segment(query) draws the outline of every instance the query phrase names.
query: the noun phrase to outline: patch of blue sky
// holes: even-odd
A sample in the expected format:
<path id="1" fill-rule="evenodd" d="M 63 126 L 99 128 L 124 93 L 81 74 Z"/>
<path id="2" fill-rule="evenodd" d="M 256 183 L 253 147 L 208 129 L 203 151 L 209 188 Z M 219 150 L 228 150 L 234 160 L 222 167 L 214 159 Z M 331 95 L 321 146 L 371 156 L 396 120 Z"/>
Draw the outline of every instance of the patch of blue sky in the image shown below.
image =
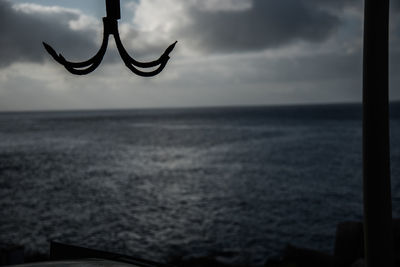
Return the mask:
<path id="1" fill-rule="evenodd" d="M 104 17 L 106 13 L 105 4 L 105 0 L 83 0 L 85 1 L 79 0 L 13 0 L 13 3 L 19 4 L 22 3 L 30 3 L 47 6 L 60 6 L 68 8 L 79 9 L 84 13 L 91 16 L 98 17 Z M 133 15 L 131 10 L 124 8 L 125 5 L 131 2 L 139 2 L 139 0 L 121 0 L 121 15 L 123 20 L 127 21 L 131 21 Z"/>

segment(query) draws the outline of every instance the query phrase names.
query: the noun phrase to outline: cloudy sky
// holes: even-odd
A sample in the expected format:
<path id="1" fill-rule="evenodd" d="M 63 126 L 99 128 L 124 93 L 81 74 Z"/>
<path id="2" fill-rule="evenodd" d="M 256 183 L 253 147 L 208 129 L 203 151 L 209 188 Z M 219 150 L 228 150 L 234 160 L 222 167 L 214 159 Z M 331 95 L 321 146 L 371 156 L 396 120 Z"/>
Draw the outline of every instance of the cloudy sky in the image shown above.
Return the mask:
<path id="1" fill-rule="evenodd" d="M 156 59 L 171 42 L 179 41 L 166 68 L 159 76 L 152 78 L 142 78 L 131 73 L 124 65 L 116 51 L 114 42 L 111 37 L 108 51 L 100 67 L 94 72 L 85 76 L 74 76 L 53 60 L 43 48 L 41 41 L 45 41 L 69 60 L 79 61 L 88 59 L 99 50 L 102 37 L 102 25 L 101 18 L 105 16 L 105 4 L 103 0 L 0 0 L 0 110 L 40 110 L 207 106 L 350 102 L 361 102 L 363 1 L 355 0 L 121 0 L 122 16 L 119 26 L 122 40 L 129 53 L 137 59 L 146 61 Z M 390 100 L 400 100 L 400 72 L 399 9 L 397 0 L 392 2 L 391 11 Z"/>

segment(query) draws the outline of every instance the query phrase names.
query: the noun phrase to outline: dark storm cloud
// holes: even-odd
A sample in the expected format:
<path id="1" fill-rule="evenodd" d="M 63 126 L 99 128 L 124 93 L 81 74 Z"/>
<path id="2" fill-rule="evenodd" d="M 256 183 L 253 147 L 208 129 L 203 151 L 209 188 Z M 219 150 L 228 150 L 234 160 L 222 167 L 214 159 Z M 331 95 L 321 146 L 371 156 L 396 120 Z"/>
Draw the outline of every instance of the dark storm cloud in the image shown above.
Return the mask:
<path id="1" fill-rule="evenodd" d="M 40 62 L 49 57 L 43 48 L 42 41 L 50 43 L 58 51 L 62 51 L 77 56 L 88 57 L 88 53 L 95 52 L 97 44 L 93 43 L 96 39 L 96 33 L 91 30 L 72 30 L 69 26 L 69 22 L 79 18 L 79 14 L 75 13 L 71 11 L 61 10 L 57 12 L 26 12 L 14 9 L 10 1 L 0 0 L 0 68 L 3 68 L 15 62 Z"/>
<path id="2" fill-rule="evenodd" d="M 188 10 L 193 23 L 187 27 L 183 26 L 181 29 L 183 36 L 189 36 L 188 41 L 192 44 L 205 51 L 220 52 L 224 52 L 258 50 L 268 48 L 274 48 L 301 40 L 312 42 L 320 42 L 325 40 L 333 34 L 341 24 L 340 13 L 345 6 L 357 4 L 361 1 L 353 0 L 283 0 L 277 1 L 253 0 L 251 8 L 238 11 L 219 11 L 215 12 L 208 10 L 200 9 L 193 6 Z"/>
<path id="3" fill-rule="evenodd" d="M 182 45 L 195 49 L 211 52 L 241 52 L 262 50 L 268 48 L 277 48 L 297 41 L 320 42 L 332 36 L 342 23 L 340 13 L 346 6 L 356 4 L 361 7 L 361 0 L 253 0 L 250 9 L 236 10 L 220 10 L 204 9 L 198 4 L 185 4 L 186 8 L 181 11 L 192 21 L 187 24 L 183 23 L 173 26 L 169 34 L 182 41 Z M 41 45 L 42 41 L 46 41 L 70 60 L 84 60 L 96 53 L 101 41 L 96 38 L 96 32 L 88 28 L 77 30 L 71 29 L 69 22 L 79 19 L 80 14 L 64 9 L 57 11 L 25 12 L 12 8 L 12 2 L 7 0 L 0 0 L 0 68 L 5 67 L 14 62 L 40 62 L 49 57 Z M 129 50 L 133 39 L 135 42 L 135 51 L 144 54 L 157 54 L 164 49 L 164 44 L 156 45 L 144 36 L 139 37 L 140 42 L 146 45 L 137 45 L 138 32 L 131 29 L 125 36 L 124 42 Z M 104 59 L 108 61 L 119 57 L 115 52 Z"/>

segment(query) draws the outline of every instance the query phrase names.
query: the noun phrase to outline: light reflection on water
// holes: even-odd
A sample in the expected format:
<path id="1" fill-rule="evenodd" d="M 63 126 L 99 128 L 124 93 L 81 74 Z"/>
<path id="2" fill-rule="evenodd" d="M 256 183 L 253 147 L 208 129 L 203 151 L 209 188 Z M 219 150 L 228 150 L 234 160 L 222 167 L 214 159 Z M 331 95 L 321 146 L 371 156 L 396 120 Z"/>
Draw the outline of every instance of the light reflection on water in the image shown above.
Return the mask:
<path id="1" fill-rule="evenodd" d="M 361 220 L 361 122 L 358 105 L 321 107 L 279 108 L 129 111 L 2 114 L 0 118 L 0 241 L 24 244 L 28 251 L 45 253 L 48 249 L 48 240 L 55 240 L 165 262 L 175 257 L 190 257 L 211 256 L 227 262 L 262 265 L 267 258 L 279 252 L 288 243 L 328 251 L 333 248 L 336 223 L 345 220 Z M 395 120 L 392 124 L 392 162 L 400 162 L 399 136 L 400 126 Z M 399 167 L 397 163 L 392 165 L 393 187 L 399 189 Z M 398 214 L 399 193 L 394 192 L 394 213 Z"/>

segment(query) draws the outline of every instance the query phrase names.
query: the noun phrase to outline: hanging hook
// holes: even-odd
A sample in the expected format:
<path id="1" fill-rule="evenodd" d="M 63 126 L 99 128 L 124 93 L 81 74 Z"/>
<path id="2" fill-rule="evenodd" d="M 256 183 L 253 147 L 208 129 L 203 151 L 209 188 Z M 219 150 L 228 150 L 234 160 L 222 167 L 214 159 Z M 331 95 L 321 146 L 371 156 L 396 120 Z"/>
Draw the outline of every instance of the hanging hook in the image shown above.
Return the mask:
<path id="1" fill-rule="evenodd" d="M 108 44 L 109 35 L 113 35 L 120 55 L 126 66 L 134 73 L 140 76 L 149 77 L 159 74 L 164 68 L 170 58 L 169 55 L 176 45 L 177 41 L 170 45 L 158 59 L 150 62 L 140 62 L 131 57 L 125 49 L 120 39 L 118 27 L 118 21 L 120 18 L 120 0 L 106 0 L 106 9 L 107 15 L 103 19 L 103 39 L 102 44 L 98 52 L 91 58 L 82 62 L 75 62 L 67 61 L 62 55 L 57 53 L 51 46 L 44 42 L 43 43 L 46 50 L 56 61 L 62 65 L 71 73 L 77 75 L 85 75 L 95 70 L 100 64 L 106 52 Z M 140 68 L 151 68 L 159 66 L 158 68 L 152 71 L 148 71 L 148 72 L 137 69 Z"/>

